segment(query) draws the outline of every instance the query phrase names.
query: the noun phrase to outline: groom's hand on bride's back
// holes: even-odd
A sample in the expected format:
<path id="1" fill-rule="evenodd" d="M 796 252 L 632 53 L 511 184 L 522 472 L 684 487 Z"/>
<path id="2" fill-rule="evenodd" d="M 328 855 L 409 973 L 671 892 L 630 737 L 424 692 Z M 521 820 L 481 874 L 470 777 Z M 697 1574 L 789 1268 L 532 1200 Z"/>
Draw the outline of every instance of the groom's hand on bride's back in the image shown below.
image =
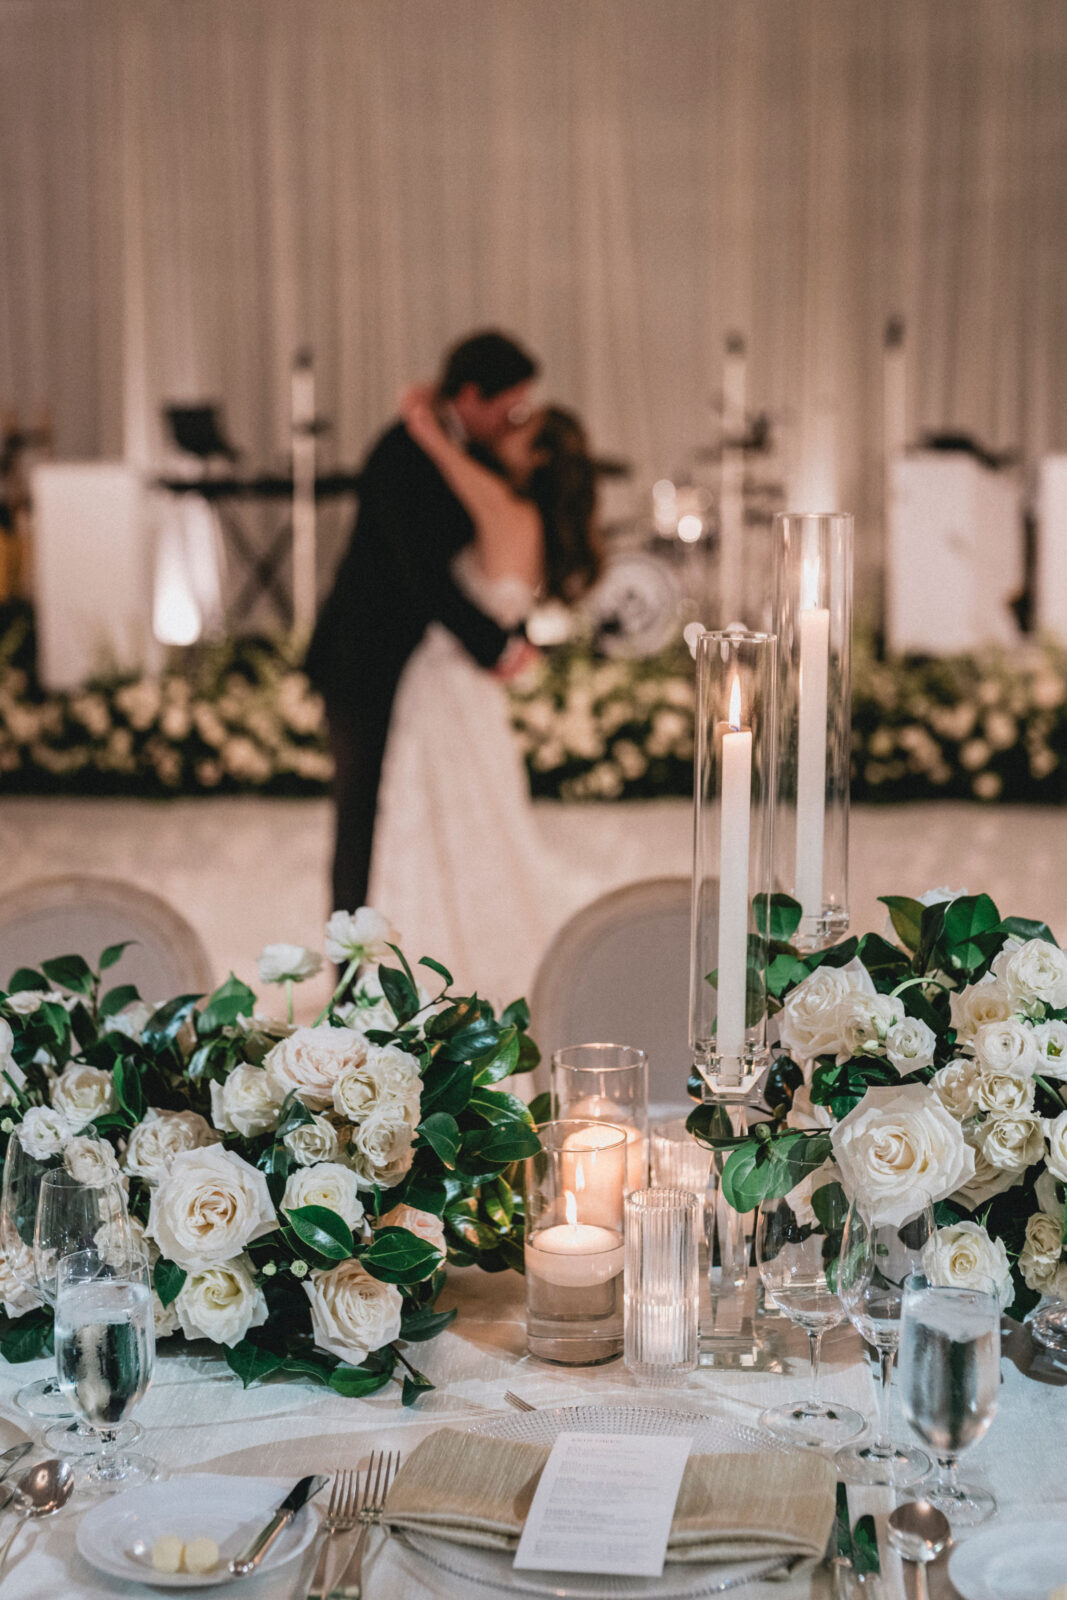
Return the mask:
<path id="1" fill-rule="evenodd" d="M 535 667 L 541 659 L 541 651 L 523 635 L 517 633 L 509 641 L 505 649 L 491 671 L 493 676 L 503 681 L 510 681 Z"/>

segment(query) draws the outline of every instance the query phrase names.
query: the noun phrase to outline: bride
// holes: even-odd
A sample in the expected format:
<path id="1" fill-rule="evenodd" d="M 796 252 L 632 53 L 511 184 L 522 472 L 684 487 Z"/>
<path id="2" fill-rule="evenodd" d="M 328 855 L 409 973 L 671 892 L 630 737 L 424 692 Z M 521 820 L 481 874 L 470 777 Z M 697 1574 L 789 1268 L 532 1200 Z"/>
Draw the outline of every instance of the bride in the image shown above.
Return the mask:
<path id="1" fill-rule="evenodd" d="M 499 1006 L 525 994 L 554 931 L 600 887 L 574 863 L 554 859 L 536 829 L 521 752 L 512 730 L 506 686 L 475 663 L 453 635 L 439 624 L 431 624 L 401 677 L 390 724 L 374 835 L 370 897 L 400 930 L 409 956 L 429 955 L 446 961 L 462 994 L 477 991 Z M 405 425 L 470 513 L 476 537 L 455 559 L 453 575 L 472 601 L 507 629 L 520 625 L 541 597 L 576 601 L 597 577 L 600 557 L 595 524 L 595 469 L 582 427 L 571 414 L 552 405 L 539 410 L 503 438 L 496 450 L 505 478 L 474 460 L 447 435 L 434 410 L 430 390 L 411 390 L 401 407 Z"/>

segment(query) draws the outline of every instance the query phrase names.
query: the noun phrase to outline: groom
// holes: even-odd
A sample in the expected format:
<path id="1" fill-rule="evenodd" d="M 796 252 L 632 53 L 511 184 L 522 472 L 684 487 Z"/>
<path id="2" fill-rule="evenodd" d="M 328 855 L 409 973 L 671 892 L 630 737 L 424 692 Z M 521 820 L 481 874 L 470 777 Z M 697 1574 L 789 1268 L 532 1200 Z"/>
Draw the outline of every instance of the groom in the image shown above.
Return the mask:
<path id="1" fill-rule="evenodd" d="M 360 505 L 352 538 L 315 628 L 306 662 L 308 677 L 324 698 L 335 771 L 333 790 L 336 824 L 331 906 L 352 911 L 366 902 L 378 789 L 393 699 L 403 668 L 431 620 L 447 626 L 480 665 L 506 678 L 524 666 L 530 649 L 521 633 L 509 635 L 461 594 L 450 573 L 451 558 L 475 535 L 469 516 L 433 464 L 398 421 L 379 440 L 366 460 L 360 480 Z M 446 355 L 438 387 L 446 427 L 483 458 L 522 417 L 538 364 L 521 346 L 497 331 L 483 331 L 465 339 Z"/>

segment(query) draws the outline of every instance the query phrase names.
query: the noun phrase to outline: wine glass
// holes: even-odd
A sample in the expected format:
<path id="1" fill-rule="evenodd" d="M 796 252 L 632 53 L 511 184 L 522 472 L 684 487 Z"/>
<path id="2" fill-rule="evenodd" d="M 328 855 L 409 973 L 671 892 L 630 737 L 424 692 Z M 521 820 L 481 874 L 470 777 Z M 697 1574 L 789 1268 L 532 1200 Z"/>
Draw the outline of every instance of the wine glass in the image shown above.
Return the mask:
<path id="1" fill-rule="evenodd" d="M 44 1300 L 37 1285 L 33 1257 L 33 1238 L 41 1180 L 54 1164 L 34 1158 L 23 1148 L 16 1129 L 9 1137 L 0 1192 L 0 1254 L 17 1283 L 40 1301 Z M 32 1418 L 52 1421 L 72 1418 L 73 1414 L 54 1377 L 34 1381 L 21 1387 L 15 1395 L 15 1404 Z"/>
<path id="2" fill-rule="evenodd" d="M 88 1487 L 108 1490 L 150 1481 L 158 1470 L 155 1462 L 144 1456 L 121 1452 L 119 1429 L 150 1386 L 155 1360 L 154 1320 L 150 1270 L 145 1256 L 92 1247 L 60 1258 L 56 1268 L 55 1349 L 60 1384 L 103 1446 L 83 1478 Z"/>
<path id="3" fill-rule="evenodd" d="M 906 1487 L 927 1476 L 933 1466 L 929 1457 L 918 1448 L 903 1448 L 892 1443 L 889 1428 L 889 1404 L 893 1366 L 900 1339 L 900 1327 L 905 1281 L 920 1268 L 923 1248 L 936 1231 L 931 1203 L 927 1201 L 915 1216 L 900 1225 L 872 1219 L 861 1205 L 853 1200 L 846 1219 L 837 1271 L 837 1290 L 855 1328 L 878 1353 L 882 1375 L 874 1441 L 850 1446 L 838 1452 L 835 1460 L 840 1472 L 849 1482 Z"/>
<path id="4" fill-rule="evenodd" d="M 806 1330 L 809 1336 L 811 1397 L 765 1410 L 760 1417 L 761 1425 L 791 1444 L 815 1448 L 845 1444 L 860 1434 L 866 1425 L 863 1417 L 851 1408 L 819 1398 L 819 1357 L 824 1332 L 847 1321 L 847 1313 L 833 1285 L 838 1258 L 845 1207 L 839 1183 L 823 1168 L 801 1180 L 785 1197 L 761 1202 L 756 1223 L 756 1258 L 765 1291 L 789 1320 Z"/>
<path id="5" fill-rule="evenodd" d="M 900 1341 L 900 1386 L 903 1411 L 910 1425 L 933 1451 L 938 1464 L 938 1476 L 923 1496 L 945 1514 L 954 1528 L 977 1525 L 996 1512 L 996 1500 L 986 1489 L 958 1480 L 957 1462 L 960 1452 L 985 1435 L 996 1413 L 999 1395 L 1000 1309 L 993 1282 L 984 1279 L 979 1286 L 935 1286 L 919 1273 L 908 1280 L 903 1299 Z"/>

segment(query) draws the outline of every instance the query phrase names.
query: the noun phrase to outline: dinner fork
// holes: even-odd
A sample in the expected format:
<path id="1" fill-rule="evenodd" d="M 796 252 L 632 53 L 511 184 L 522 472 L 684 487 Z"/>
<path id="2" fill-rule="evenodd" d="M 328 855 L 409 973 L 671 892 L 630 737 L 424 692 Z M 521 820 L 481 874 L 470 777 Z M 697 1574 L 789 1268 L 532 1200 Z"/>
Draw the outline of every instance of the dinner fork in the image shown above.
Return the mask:
<path id="1" fill-rule="evenodd" d="M 323 1518 L 322 1528 L 324 1537 L 311 1592 L 326 1595 L 329 1591 L 326 1579 L 329 1570 L 334 1536 L 352 1531 L 358 1524 L 357 1498 L 358 1474 L 350 1469 L 336 1473 L 331 1489 L 330 1500 Z"/>
<path id="2" fill-rule="evenodd" d="M 346 1600 L 362 1600 L 362 1567 L 366 1539 L 370 1528 L 382 1515 L 391 1483 L 399 1467 L 401 1456 L 398 1452 L 372 1452 L 363 1480 L 358 1502 L 359 1532 L 348 1562 L 342 1583 L 335 1591 L 323 1591 L 323 1600 L 329 1600 L 330 1594 L 344 1596 Z"/>
<path id="3" fill-rule="evenodd" d="M 504 1394 L 504 1401 L 516 1409 L 523 1412 L 531 1412 L 537 1409 L 535 1406 L 520 1397 L 510 1390 L 506 1390 Z"/>

